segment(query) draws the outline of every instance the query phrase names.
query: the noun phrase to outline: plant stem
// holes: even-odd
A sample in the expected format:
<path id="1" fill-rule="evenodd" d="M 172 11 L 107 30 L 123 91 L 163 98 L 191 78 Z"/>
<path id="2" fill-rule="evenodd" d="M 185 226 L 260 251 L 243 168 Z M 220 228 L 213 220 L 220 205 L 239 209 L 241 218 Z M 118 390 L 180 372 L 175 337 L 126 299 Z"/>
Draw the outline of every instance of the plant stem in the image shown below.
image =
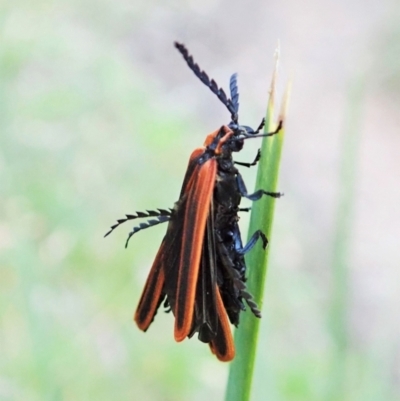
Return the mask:
<path id="1" fill-rule="evenodd" d="M 242 314 L 239 328 L 235 332 L 235 338 L 236 356 L 230 367 L 226 396 L 226 401 L 249 401 L 253 375 L 260 321 L 248 311 Z M 285 128 L 284 123 L 282 130 L 276 135 L 264 138 L 261 149 L 261 158 L 258 169 L 256 184 L 256 189 L 264 189 L 268 191 L 276 191 L 281 153 Z M 258 305 L 262 310 L 264 286 L 267 270 L 267 263 L 270 246 L 264 251 L 259 243 L 246 257 L 246 264 L 249 268 L 247 286 Z M 265 196 L 253 203 L 248 238 L 257 230 L 261 229 L 270 241 L 273 218 L 275 199 Z M 273 121 L 276 69 L 272 80 L 271 89 L 266 118 L 265 132 L 272 132 L 278 125 Z M 284 121 L 288 102 L 289 86 L 284 99 L 280 120 Z"/>

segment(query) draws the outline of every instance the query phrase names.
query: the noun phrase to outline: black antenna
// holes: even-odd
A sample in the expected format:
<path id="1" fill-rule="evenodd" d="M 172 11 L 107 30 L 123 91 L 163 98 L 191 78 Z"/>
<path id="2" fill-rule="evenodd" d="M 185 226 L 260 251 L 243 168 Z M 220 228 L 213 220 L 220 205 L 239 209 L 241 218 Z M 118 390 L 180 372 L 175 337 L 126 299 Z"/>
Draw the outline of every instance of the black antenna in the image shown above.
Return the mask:
<path id="1" fill-rule="evenodd" d="M 231 118 L 234 123 L 237 123 L 238 119 L 237 111 L 238 105 L 238 96 L 236 74 L 231 77 L 230 87 L 232 99 L 234 97 L 234 101 L 228 98 L 227 97 L 223 89 L 218 87 L 218 86 L 214 79 L 210 79 L 206 73 L 200 69 L 199 65 L 194 62 L 193 57 L 189 53 L 187 49 L 183 44 L 178 42 L 174 42 L 175 46 L 182 55 L 189 67 L 200 80 L 210 89 L 227 108 L 231 114 Z"/>
<path id="2" fill-rule="evenodd" d="M 237 116 L 238 113 L 239 107 L 239 97 L 237 81 L 237 75 L 236 73 L 232 75 L 230 79 L 230 87 L 231 101 L 235 110 Z"/>
<path id="3" fill-rule="evenodd" d="M 161 222 L 167 221 L 166 217 L 170 218 L 170 217 L 172 213 L 172 209 L 168 210 L 163 209 L 160 209 L 156 210 L 148 210 L 144 212 L 137 211 L 136 214 L 127 214 L 126 213 L 125 218 L 118 219 L 116 223 L 110 227 L 110 230 L 103 236 L 106 237 L 110 234 L 118 227 L 122 224 L 128 221 L 136 219 L 152 217 L 155 217 Z M 154 220 L 150 220 L 148 221 L 152 221 Z M 157 224 L 159 223 L 154 223 Z"/>

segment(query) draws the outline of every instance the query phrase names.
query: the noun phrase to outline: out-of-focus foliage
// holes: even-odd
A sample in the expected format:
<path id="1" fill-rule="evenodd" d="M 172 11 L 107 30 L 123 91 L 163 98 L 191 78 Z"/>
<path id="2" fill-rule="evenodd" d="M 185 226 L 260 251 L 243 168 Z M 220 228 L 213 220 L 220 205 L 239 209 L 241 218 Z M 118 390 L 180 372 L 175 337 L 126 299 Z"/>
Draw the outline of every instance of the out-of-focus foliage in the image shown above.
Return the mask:
<path id="1" fill-rule="evenodd" d="M 160 241 L 161 233 L 143 234 L 128 252 L 123 248 L 125 234 L 102 238 L 111 222 L 122 214 L 149 205 L 169 208 L 179 187 L 173 177 L 185 168 L 188 150 L 175 147 L 184 132 L 182 122 L 164 110 L 152 107 L 149 98 L 158 96 L 148 81 L 137 73 L 124 52 L 117 48 L 99 26 L 90 26 L 91 19 L 78 13 L 84 9 L 67 2 L 56 5 L 51 2 L 15 3 L 3 8 L 1 18 L 0 73 L 0 233 L 1 255 L 0 286 L 0 400 L 77 400 L 186 399 L 189 388 L 202 387 L 201 369 L 206 371 L 210 359 L 200 346 L 191 347 L 191 354 L 197 362 L 195 371 L 185 345 L 179 347 L 173 342 L 171 322 L 160 313 L 158 325 L 144 335 L 138 331 L 131 318 L 144 276 Z M 95 4 L 86 3 L 86 12 L 99 14 Z"/>

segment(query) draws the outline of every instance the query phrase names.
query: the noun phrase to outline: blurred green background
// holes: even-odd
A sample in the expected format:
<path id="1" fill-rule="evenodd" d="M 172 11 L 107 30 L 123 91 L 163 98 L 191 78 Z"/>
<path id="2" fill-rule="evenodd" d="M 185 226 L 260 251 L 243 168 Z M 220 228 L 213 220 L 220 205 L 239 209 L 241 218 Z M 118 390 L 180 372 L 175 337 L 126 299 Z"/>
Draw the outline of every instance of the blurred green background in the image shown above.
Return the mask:
<path id="1" fill-rule="evenodd" d="M 0 400 L 222 400 L 229 366 L 217 361 L 205 346 L 195 339 L 175 344 L 172 317 L 160 311 L 146 335 L 139 331 L 131 319 L 147 274 L 166 227 L 144 231 L 132 239 L 129 249 L 124 249 L 129 223 L 105 240 L 103 236 L 115 219 L 138 210 L 170 207 L 177 198 L 190 151 L 203 143 L 206 134 L 229 120 L 226 110 L 194 77 L 172 46 L 173 39 L 185 42 L 202 67 L 225 88 L 231 73 L 238 72 L 241 97 L 241 122 L 256 127 L 265 110 L 276 42 L 280 38 L 282 83 L 289 77 L 295 78 L 279 187 L 286 194 L 277 204 L 253 400 L 293 401 L 400 400 L 400 328 L 399 319 L 400 135 L 400 8 L 398 2 L 322 1 L 184 1 L 81 1 L 19 0 L 0 3 Z M 259 144 L 251 142 L 241 154 L 239 160 L 252 160 Z M 255 171 L 244 171 L 249 190 L 253 186 Z M 241 220 L 246 233 L 247 216 Z"/>

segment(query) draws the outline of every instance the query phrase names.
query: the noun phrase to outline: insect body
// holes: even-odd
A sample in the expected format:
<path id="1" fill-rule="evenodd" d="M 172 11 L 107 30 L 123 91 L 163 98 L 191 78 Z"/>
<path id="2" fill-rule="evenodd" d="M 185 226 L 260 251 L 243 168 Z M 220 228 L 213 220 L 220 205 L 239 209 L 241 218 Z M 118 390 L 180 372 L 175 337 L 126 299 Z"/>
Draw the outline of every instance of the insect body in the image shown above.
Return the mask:
<path id="1" fill-rule="evenodd" d="M 153 320 L 159 306 L 163 303 L 175 316 L 174 336 L 178 342 L 197 333 L 200 341 L 207 343 L 219 360 L 228 361 L 234 359 L 235 351 L 229 322 L 238 326 L 240 312 L 245 310 L 245 302 L 256 317 L 261 317 L 260 311 L 245 285 L 246 268 L 244 256 L 260 238 L 265 249 L 268 242 L 264 234 L 259 230 L 254 233 L 247 244 L 243 246 L 238 223 L 240 211 L 249 211 L 239 207 L 242 197 L 255 201 L 266 195 L 278 198 L 282 194 L 261 189 L 252 194 L 248 194 L 243 180 L 235 164 L 249 167 L 256 164 L 260 157 L 259 152 L 253 163 L 233 162 L 232 153 L 241 150 L 245 140 L 256 137 L 271 136 L 279 133 L 282 123 L 273 133 L 259 134 L 264 125 L 264 119 L 256 130 L 238 124 L 238 94 L 236 73 L 230 79 L 230 97 L 196 65 L 183 44 L 175 43 L 176 47 L 197 77 L 215 94 L 231 113 L 231 122 L 208 135 L 203 146 L 192 151 L 179 198 L 172 210 L 160 209 L 128 215 L 112 226 L 106 236 L 121 224 L 129 220 L 145 217 L 155 217 L 133 228 L 128 237 L 126 247 L 131 236 L 141 230 L 168 221 L 168 227 L 147 279 L 134 319 L 141 330 L 146 331 Z"/>

